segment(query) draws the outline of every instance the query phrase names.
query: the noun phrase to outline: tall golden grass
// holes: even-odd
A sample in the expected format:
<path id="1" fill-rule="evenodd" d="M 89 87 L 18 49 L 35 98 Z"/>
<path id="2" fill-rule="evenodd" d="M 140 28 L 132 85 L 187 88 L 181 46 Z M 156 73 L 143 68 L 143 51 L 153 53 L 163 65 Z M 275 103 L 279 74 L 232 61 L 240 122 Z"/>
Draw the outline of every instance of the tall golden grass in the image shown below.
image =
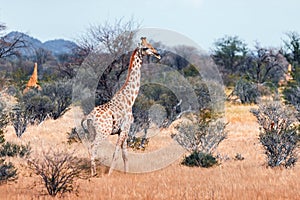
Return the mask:
<path id="1" fill-rule="evenodd" d="M 75 181 L 78 188 L 78 194 L 73 193 L 69 193 L 57 198 L 64 199 L 300 199 L 300 181 L 299 177 L 300 173 L 300 166 L 298 162 L 293 169 L 283 169 L 281 168 L 273 169 L 266 167 L 264 153 L 263 149 L 258 140 L 259 128 L 255 118 L 249 111 L 252 106 L 232 105 L 226 103 L 226 118 L 229 123 L 227 127 L 228 134 L 228 138 L 221 142 L 216 152 L 223 158 L 220 165 L 208 169 L 202 168 L 192 168 L 184 166 L 180 164 L 180 159 L 164 169 L 148 173 L 136 174 L 126 174 L 115 171 L 111 176 L 107 176 L 105 167 L 99 167 L 100 174 L 96 177 Z M 38 127 L 34 126 L 28 128 L 21 139 L 17 139 L 11 126 L 6 129 L 6 140 L 18 143 L 25 143 L 30 142 L 33 152 L 32 156 L 36 155 L 40 152 L 49 148 L 53 147 L 72 150 L 76 149 L 78 155 L 88 158 L 87 150 L 79 143 L 68 146 L 66 137 L 66 133 L 70 131 L 74 127 L 74 123 L 72 113 L 68 112 L 61 118 L 55 121 L 48 120 Z M 9 159 L 19 168 L 19 178 L 14 182 L 4 184 L 0 186 L 0 199 L 54 199 L 45 193 L 41 180 L 26 167 L 26 161 L 19 158 Z M 166 134 L 151 138 L 149 145 L 149 149 L 154 149 L 162 144 L 160 142 L 162 138 L 166 138 Z M 245 159 L 239 161 L 234 159 L 236 154 L 241 154 Z"/>

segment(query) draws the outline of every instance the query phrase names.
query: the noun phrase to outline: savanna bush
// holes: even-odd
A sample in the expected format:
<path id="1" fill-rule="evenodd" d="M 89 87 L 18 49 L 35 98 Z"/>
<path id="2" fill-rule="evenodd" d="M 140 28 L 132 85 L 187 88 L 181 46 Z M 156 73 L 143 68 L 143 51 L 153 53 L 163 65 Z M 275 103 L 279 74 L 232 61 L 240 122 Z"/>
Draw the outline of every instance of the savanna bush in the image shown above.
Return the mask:
<path id="1" fill-rule="evenodd" d="M 238 80 L 236 84 L 234 89 L 233 94 L 238 96 L 241 101 L 241 103 L 245 104 L 248 103 L 257 103 L 258 97 L 260 96 L 257 84 L 254 83 L 245 79 L 241 78 L 242 79 Z"/>
<path id="2" fill-rule="evenodd" d="M 10 113 L 10 119 L 14 127 L 16 133 L 19 138 L 25 131 L 29 123 L 34 124 L 40 124 L 48 118 L 56 119 L 63 115 L 68 109 L 72 102 L 72 85 L 71 81 L 60 80 L 52 83 L 48 83 L 42 86 L 42 90 L 32 89 L 26 93 L 19 96 L 18 102 L 14 107 Z"/>
<path id="3" fill-rule="evenodd" d="M 299 145 L 300 138 L 299 131 L 299 126 L 295 117 L 295 114 L 293 110 L 287 106 L 283 105 L 279 102 L 274 101 L 266 103 L 260 103 L 258 109 L 252 109 L 251 111 L 256 117 L 258 122 L 260 126 L 260 130 L 259 139 L 265 150 L 265 154 L 267 155 L 267 162 L 269 167 L 283 166 L 287 168 L 294 166 L 298 158 L 297 155 L 296 150 Z"/>
<path id="4" fill-rule="evenodd" d="M 72 102 L 72 82 L 69 80 L 61 80 L 53 83 L 44 85 L 43 87 L 42 94 L 47 97 L 49 98 L 52 103 L 52 109 L 50 113 L 50 117 L 54 119 L 57 119 L 63 115 L 68 109 Z"/>
<path id="5" fill-rule="evenodd" d="M 57 150 L 51 150 L 47 152 L 44 152 L 41 158 L 32 159 L 28 161 L 30 169 L 34 171 L 36 175 L 40 176 L 41 179 L 49 195 L 54 196 L 58 194 L 63 194 L 67 192 L 72 192 L 77 189 L 74 186 L 74 182 L 79 176 L 81 170 L 80 166 L 80 160 L 71 153 L 68 153 Z"/>
<path id="6" fill-rule="evenodd" d="M 19 145 L 8 142 L 5 141 L 4 132 L 3 130 L 8 123 L 8 118 L 9 116 L 4 108 L 4 104 L 0 104 L 0 184 L 17 179 L 17 170 L 11 162 L 6 162 L 5 159 L 7 157 L 13 157 L 17 156 L 21 157 L 25 157 L 29 155 L 31 150 L 29 144 L 24 146 L 25 145 Z"/>
<path id="7" fill-rule="evenodd" d="M 214 151 L 220 143 L 222 141 L 226 138 L 227 134 L 225 130 L 226 124 L 219 116 L 218 114 L 214 113 L 211 110 L 207 109 L 202 111 L 197 115 L 192 115 L 189 122 L 181 124 L 177 127 L 179 134 L 172 136 L 176 141 L 186 149 L 192 153 L 184 159 L 183 164 L 190 166 L 196 166 L 209 167 L 217 163 L 216 159 L 213 155 Z"/>
<path id="8" fill-rule="evenodd" d="M 199 166 L 207 168 L 211 167 L 218 163 L 217 159 L 210 153 L 206 153 L 194 151 L 189 156 L 185 157 L 181 164 L 183 164 L 187 166 L 193 167 L 195 166 Z"/>
<path id="9" fill-rule="evenodd" d="M 17 170 L 11 162 L 6 163 L 4 159 L 0 159 L 0 185 L 9 181 L 13 181 L 13 180 L 17 179 Z"/>

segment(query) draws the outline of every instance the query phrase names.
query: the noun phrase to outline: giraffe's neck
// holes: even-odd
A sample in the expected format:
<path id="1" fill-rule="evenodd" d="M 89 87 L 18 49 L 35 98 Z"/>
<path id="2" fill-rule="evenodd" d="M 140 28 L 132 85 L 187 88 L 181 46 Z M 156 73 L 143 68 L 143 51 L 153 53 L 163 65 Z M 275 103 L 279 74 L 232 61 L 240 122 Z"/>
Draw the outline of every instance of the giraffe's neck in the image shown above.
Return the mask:
<path id="1" fill-rule="evenodd" d="M 139 91 L 140 85 L 140 79 L 141 73 L 140 69 L 142 64 L 142 56 L 139 49 L 137 48 L 132 54 L 130 60 L 127 77 L 125 83 L 112 99 L 112 101 L 120 101 L 126 105 L 127 106 L 132 107 L 137 96 Z"/>

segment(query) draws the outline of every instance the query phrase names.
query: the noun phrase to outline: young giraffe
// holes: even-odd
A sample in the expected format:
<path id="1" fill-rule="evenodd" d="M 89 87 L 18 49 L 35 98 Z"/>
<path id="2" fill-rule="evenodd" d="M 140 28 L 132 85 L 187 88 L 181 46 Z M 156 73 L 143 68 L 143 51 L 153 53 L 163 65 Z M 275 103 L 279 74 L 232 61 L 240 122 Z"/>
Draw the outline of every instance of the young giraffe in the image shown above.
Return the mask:
<path id="1" fill-rule="evenodd" d="M 32 88 L 37 88 L 38 90 L 42 90 L 41 89 L 40 85 L 38 85 L 38 78 L 37 67 L 37 63 L 34 63 L 34 69 L 32 74 L 28 82 L 27 83 L 26 87 L 23 91 L 23 95 L 24 94 L 30 90 Z"/>
<path id="2" fill-rule="evenodd" d="M 140 86 L 140 79 L 141 73 L 140 69 L 142 64 L 142 57 L 146 55 L 154 56 L 159 59 L 161 58 L 156 49 L 153 48 L 152 45 L 147 42 L 145 37 L 141 37 L 141 45 L 134 50 L 131 56 L 126 81 L 119 91 L 114 95 L 110 101 L 105 104 L 96 107 L 82 120 L 81 124 L 84 130 L 95 137 L 91 147 L 91 172 L 92 176 L 96 175 L 96 165 L 95 160 L 97 149 L 101 141 L 110 135 L 114 134 L 118 134 L 118 138 L 113 156 L 112 162 L 108 174 L 110 175 L 115 165 L 120 148 L 122 149 L 122 156 L 124 163 L 124 169 L 126 173 L 128 169 L 127 162 L 127 138 L 130 127 L 133 122 L 132 107 L 138 94 Z"/>

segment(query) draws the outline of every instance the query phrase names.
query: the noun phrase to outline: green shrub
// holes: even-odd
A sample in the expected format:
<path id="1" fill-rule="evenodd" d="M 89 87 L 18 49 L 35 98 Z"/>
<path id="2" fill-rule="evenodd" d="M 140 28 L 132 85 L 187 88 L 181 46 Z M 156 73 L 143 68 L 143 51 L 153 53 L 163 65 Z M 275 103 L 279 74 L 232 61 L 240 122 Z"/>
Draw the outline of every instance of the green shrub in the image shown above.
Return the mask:
<path id="1" fill-rule="evenodd" d="M 7 156 L 11 157 L 20 156 L 22 158 L 28 156 L 30 153 L 31 149 L 29 144 L 25 145 L 18 145 L 13 143 L 7 142 L 6 142 L 1 145 L 3 146 L 0 146 L 0 157 L 4 157 Z"/>
<path id="2" fill-rule="evenodd" d="M 216 158 L 211 154 L 210 153 L 206 153 L 194 151 L 189 156 L 185 157 L 182 163 L 184 165 L 192 167 L 203 167 L 208 168 L 213 166 L 217 164 L 218 163 Z"/>
<path id="3" fill-rule="evenodd" d="M 47 117 L 51 118 L 56 119 L 63 115 L 68 109 L 72 102 L 72 86 L 70 81 L 58 81 L 50 84 L 45 84 L 41 91 L 34 89 L 29 90 L 26 94 L 18 96 L 18 104 L 14 107 L 10 113 L 10 118 L 14 128 L 17 136 L 20 137 L 25 131 L 27 127 L 28 123 L 35 124 L 39 124 L 43 122 Z"/>
<path id="4" fill-rule="evenodd" d="M 199 76 L 199 72 L 194 65 L 191 64 L 186 67 L 182 69 L 183 73 L 185 77 L 189 76 L 196 77 L 194 76 Z"/>
<path id="5" fill-rule="evenodd" d="M 54 119 L 54 120 L 57 119 L 63 115 L 68 109 L 72 102 L 72 85 L 71 81 L 67 80 L 61 80 L 54 83 L 48 84 L 43 86 L 42 94 L 48 97 L 52 103 L 51 106 L 52 106 L 52 110 L 50 112 L 50 117 Z"/>
<path id="6" fill-rule="evenodd" d="M 13 165 L 11 162 L 7 163 L 3 160 L 5 159 L 0 159 L 0 184 L 4 183 L 8 181 L 12 181 L 16 179 L 17 179 L 17 170 Z"/>
<path id="7" fill-rule="evenodd" d="M 54 108 L 53 103 L 50 98 L 44 95 L 35 95 L 28 99 L 24 102 L 26 111 L 26 113 L 30 119 L 30 121 L 33 125 L 35 123 L 39 124 L 41 123 L 52 113 Z"/>
<path id="8" fill-rule="evenodd" d="M 30 116 L 27 113 L 23 105 L 21 104 L 19 104 L 15 106 L 10 113 L 10 119 L 16 133 L 17 137 L 21 137 L 22 135 L 25 131 L 30 120 Z"/>
<path id="9" fill-rule="evenodd" d="M 29 144 L 24 146 L 24 145 L 19 146 L 19 145 L 8 142 L 5 141 L 4 133 L 2 129 L 3 128 L 5 127 L 7 123 L 2 123 L 0 129 L 0 184 L 5 183 L 5 182 L 15 180 L 17 177 L 17 170 L 13 165 L 11 162 L 5 163 L 5 159 L 1 159 L 4 157 L 8 157 L 6 156 L 12 157 L 16 156 L 25 157 L 29 155 L 30 153 L 30 148 Z M 0 116 L 0 122 L 2 122 L 6 121 L 7 115 L 4 115 Z"/>
<path id="10" fill-rule="evenodd" d="M 259 93 L 258 89 L 257 84 L 254 83 L 245 79 L 241 79 L 236 83 L 233 94 L 238 96 L 241 101 L 241 103 L 245 104 L 248 103 L 257 103 L 258 97 L 259 97 Z"/>

